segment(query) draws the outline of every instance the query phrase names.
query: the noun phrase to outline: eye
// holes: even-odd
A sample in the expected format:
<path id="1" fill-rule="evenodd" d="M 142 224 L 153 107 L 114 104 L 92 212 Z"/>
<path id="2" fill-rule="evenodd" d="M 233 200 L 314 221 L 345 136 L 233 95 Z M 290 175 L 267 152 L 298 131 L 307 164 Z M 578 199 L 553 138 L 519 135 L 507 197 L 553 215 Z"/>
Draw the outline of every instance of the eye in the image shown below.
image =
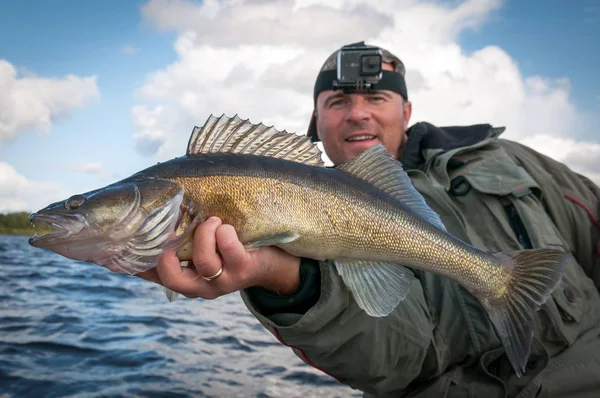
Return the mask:
<path id="1" fill-rule="evenodd" d="M 68 199 L 65 203 L 65 208 L 69 210 L 74 210 L 78 208 L 85 202 L 86 198 L 82 195 L 75 195 Z"/>
<path id="2" fill-rule="evenodd" d="M 332 100 L 329 104 L 329 107 L 334 107 L 339 106 L 344 104 L 344 100 L 342 99 L 338 99 L 333 101 Z"/>
<path id="3" fill-rule="evenodd" d="M 376 102 L 374 103 L 381 102 L 382 102 L 386 99 L 382 96 L 372 96 L 368 99 L 372 102 Z"/>

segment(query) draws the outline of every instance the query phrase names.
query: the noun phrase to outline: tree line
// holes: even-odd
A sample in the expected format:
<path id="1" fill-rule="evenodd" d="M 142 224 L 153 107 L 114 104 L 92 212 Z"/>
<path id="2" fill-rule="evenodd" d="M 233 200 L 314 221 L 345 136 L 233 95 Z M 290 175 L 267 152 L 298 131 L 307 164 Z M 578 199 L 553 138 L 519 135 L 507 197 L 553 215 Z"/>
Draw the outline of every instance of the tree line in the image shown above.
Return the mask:
<path id="1" fill-rule="evenodd" d="M 34 228 L 29 221 L 28 217 L 30 213 L 26 212 L 13 212 L 15 213 L 0 214 L 0 234 L 17 235 L 33 235 L 36 231 L 38 234 L 42 233 L 49 232 L 53 229 L 42 226 L 37 226 Z"/>

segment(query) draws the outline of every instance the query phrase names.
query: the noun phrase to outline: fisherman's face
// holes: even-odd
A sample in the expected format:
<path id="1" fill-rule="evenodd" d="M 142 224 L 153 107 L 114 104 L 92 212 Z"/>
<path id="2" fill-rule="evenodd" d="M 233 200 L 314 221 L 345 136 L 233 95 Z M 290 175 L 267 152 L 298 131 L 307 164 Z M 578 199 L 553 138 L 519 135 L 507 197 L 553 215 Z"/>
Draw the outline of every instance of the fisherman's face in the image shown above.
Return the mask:
<path id="1" fill-rule="evenodd" d="M 328 90 L 320 93 L 317 99 L 316 110 L 316 123 L 318 136 L 328 157 L 335 165 L 339 165 L 375 145 L 382 143 L 393 157 L 397 159 L 407 138 L 406 132 L 411 113 L 411 103 L 404 100 L 400 94 L 387 90 L 381 90 L 368 94 L 364 93 L 346 94 L 339 90 Z M 384 63 L 382 69 L 393 70 L 392 65 Z"/>

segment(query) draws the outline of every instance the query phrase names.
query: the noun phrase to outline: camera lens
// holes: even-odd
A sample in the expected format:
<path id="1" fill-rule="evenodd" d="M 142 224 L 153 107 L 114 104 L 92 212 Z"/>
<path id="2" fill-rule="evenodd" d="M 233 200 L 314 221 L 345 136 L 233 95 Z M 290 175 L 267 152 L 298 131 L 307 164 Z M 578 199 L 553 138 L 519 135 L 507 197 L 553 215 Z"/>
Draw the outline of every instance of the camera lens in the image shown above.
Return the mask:
<path id="1" fill-rule="evenodd" d="M 378 75 L 381 71 L 381 56 L 377 54 L 378 55 L 365 55 L 361 57 L 361 75 Z"/>

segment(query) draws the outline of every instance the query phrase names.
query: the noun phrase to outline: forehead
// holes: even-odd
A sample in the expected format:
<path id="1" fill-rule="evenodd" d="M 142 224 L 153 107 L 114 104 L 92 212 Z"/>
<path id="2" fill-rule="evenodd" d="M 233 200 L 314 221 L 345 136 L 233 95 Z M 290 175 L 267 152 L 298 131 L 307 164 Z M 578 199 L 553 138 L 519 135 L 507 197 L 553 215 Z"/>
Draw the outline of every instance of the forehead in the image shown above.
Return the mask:
<path id="1" fill-rule="evenodd" d="M 325 90 L 318 94 L 317 100 L 317 104 L 322 104 L 329 99 L 334 97 L 337 98 L 348 98 L 364 96 L 382 95 L 388 97 L 392 99 L 402 99 L 402 96 L 399 94 L 390 90 L 376 90 L 371 93 L 350 93 L 346 94 L 341 90 Z"/>

